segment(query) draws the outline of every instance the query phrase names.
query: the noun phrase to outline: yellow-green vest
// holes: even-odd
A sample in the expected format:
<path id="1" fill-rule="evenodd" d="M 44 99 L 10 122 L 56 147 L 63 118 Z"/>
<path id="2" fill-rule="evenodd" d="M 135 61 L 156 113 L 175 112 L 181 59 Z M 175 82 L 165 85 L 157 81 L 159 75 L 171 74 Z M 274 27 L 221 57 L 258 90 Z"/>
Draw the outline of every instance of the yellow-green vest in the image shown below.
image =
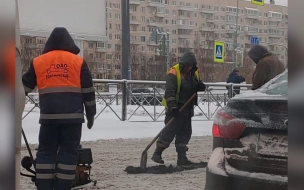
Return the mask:
<path id="1" fill-rule="evenodd" d="M 176 100 L 178 103 L 179 97 L 179 96 L 181 85 L 181 74 L 179 64 L 177 64 L 172 67 L 170 69 L 166 74 L 168 74 L 168 73 L 171 69 L 175 69 L 176 70 L 177 82 L 177 87 Z M 166 107 L 167 109 L 167 103 L 165 97 L 163 97 L 162 101 L 162 105 Z M 197 80 L 200 80 L 199 73 L 197 70 L 195 73 L 194 73 Z"/>

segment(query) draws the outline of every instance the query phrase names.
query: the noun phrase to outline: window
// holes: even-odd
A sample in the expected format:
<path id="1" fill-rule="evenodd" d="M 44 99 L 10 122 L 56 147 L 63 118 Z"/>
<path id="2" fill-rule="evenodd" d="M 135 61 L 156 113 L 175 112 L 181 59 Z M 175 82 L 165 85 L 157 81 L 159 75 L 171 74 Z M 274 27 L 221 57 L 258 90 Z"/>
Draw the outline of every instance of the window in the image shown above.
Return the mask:
<path id="1" fill-rule="evenodd" d="M 120 30 L 121 28 L 120 29 L 120 24 L 116 24 L 116 30 Z"/>
<path id="2" fill-rule="evenodd" d="M 115 44 L 115 50 L 117 51 L 121 51 L 121 45 L 117 44 Z"/>
<path id="3" fill-rule="evenodd" d="M 107 48 L 110 49 L 111 49 L 111 44 L 107 44 Z"/>
<path id="4" fill-rule="evenodd" d="M 197 9 L 198 9 L 198 4 L 194 4 L 194 8 Z"/>
<path id="5" fill-rule="evenodd" d="M 131 18 L 132 21 L 136 21 L 136 16 L 134 15 L 132 15 Z"/>
<path id="6" fill-rule="evenodd" d="M 268 82 L 259 89 L 259 91 L 260 91 L 267 94 L 274 95 L 288 95 L 288 72 L 286 69 L 284 72 L 277 76 L 273 79 Z"/>
<path id="7" fill-rule="evenodd" d="M 89 47 L 92 48 L 94 47 L 94 42 L 89 42 Z"/>
<path id="8" fill-rule="evenodd" d="M 109 61 L 110 60 L 112 59 L 112 54 L 107 54 L 106 57 Z"/>
<path id="9" fill-rule="evenodd" d="M 112 29 L 112 25 L 113 24 L 109 23 L 109 29 Z"/>
<path id="10" fill-rule="evenodd" d="M 108 18 L 111 19 L 112 17 L 111 18 L 111 13 L 108 13 Z"/>
<path id="11" fill-rule="evenodd" d="M 141 22 L 145 22 L 145 17 L 141 17 Z"/>
<path id="12" fill-rule="evenodd" d="M 115 34 L 115 36 L 114 36 L 116 40 L 120 40 L 121 38 L 121 34 Z"/>
<path id="13" fill-rule="evenodd" d="M 259 15 L 259 11 L 256 9 L 246 9 L 246 13 L 247 15 L 256 16 L 258 17 Z"/>
<path id="14" fill-rule="evenodd" d="M 130 5 L 130 11 L 136 12 L 136 5 Z"/>
<path id="15" fill-rule="evenodd" d="M 141 51 L 145 51 L 145 46 L 141 46 Z"/>
<path id="16" fill-rule="evenodd" d="M 115 59 L 117 60 L 121 60 L 121 55 L 119 54 L 115 54 Z"/>
<path id="17" fill-rule="evenodd" d="M 177 15 L 177 11 L 173 10 L 172 11 L 172 15 L 175 16 Z"/>
<path id="18" fill-rule="evenodd" d="M 103 48 L 107 47 L 106 46 L 106 43 L 102 42 L 97 42 L 96 47 Z"/>
<path id="19" fill-rule="evenodd" d="M 169 12 L 169 9 L 165 9 L 165 14 L 167 15 L 171 14 Z"/>
<path id="20" fill-rule="evenodd" d="M 145 41 L 145 36 L 141 36 L 140 40 L 142 41 L 140 42 L 145 42 L 146 40 Z"/>
<path id="21" fill-rule="evenodd" d="M 176 6 L 176 1 L 172 1 L 172 5 L 175 6 Z"/>
<path id="22" fill-rule="evenodd" d="M 121 18 L 119 13 L 116 13 L 115 15 L 115 19 L 116 19 L 120 20 Z"/>
<path id="23" fill-rule="evenodd" d="M 144 13 L 145 13 L 145 7 L 141 7 L 141 12 Z"/>
<path id="24" fill-rule="evenodd" d="M 141 29 L 141 31 L 145 31 L 145 26 L 142 26 Z"/>
<path id="25" fill-rule="evenodd" d="M 167 4 L 169 4 L 169 0 L 165 0 L 165 4 L 169 5 Z"/>

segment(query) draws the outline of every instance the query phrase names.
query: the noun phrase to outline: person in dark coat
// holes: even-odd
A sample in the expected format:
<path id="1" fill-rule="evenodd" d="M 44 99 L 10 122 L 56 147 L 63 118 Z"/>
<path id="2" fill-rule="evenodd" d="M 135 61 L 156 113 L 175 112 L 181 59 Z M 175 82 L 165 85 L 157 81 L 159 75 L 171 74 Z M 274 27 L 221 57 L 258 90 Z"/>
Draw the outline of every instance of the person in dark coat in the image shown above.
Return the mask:
<path id="1" fill-rule="evenodd" d="M 263 46 L 259 45 L 254 45 L 248 53 L 249 57 L 257 64 L 256 68 L 253 74 L 252 81 L 252 90 L 255 90 L 259 88 L 272 79 L 276 76 L 280 74 L 284 71 L 285 71 L 285 68 L 283 64 L 275 55 L 270 52 Z"/>
<path id="2" fill-rule="evenodd" d="M 193 94 L 199 91 L 205 91 L 205 85 L 200 81 L 199 76 L 197 69 L 197 62 L 195 57 L 193 53 L 189 52 L 189 53 L 184 54 L 179 63 L 172 67 L 168 72 L 166 78 L 166 88 L 164 98 L 166 110 L 165 124 L 167 124 L 174 116 L 174 120 L 171 125 L 161 135 L 157 141 L 155 151 L 151 159 L 157 163 L 164 164 L 164 161 L 161 156 L 163 151 L 168 147 L 175 137 L 175 144 L 176 150 L 178 154 L 177 165 L 187 165 L 193 163 L 187 159 L 186 152 L 188 149 L 187 144 L 189 143 L 192 133 L 192 128 L 191 119 L 194 115 L 194 106 L 197 105 L 197 97 L 190 103 L 186 109 L 179 113 L 179 110 L 190 98 Z"/>
<path id="3" fill-rule="evenodd" d="M 229 74 L 229 77 L 228 77 L 226 82 L 229 83 L 239 84 L 243 82 L 245 82 L 245 78 L 239 74 L 239 70 L 235 69 Z M 235 87 L 233 88 L 234 90 L 234 94 L 233 92 L 232 97 L 238 94 L 240 94 L 240 87 Z M 228 93 L 229 94 L 230 94 L 229 90 Z M 226 88 L 229 89 L 229 87 Z"/>
<path id="4" fill-rule="evenodd" d="M 22 80 L 26 95 L 31 92 L 37 86 L 39 94 L 40 115 L 39 124 L 40 122 L 39 142 L 35 165 L 36 173 L 36 179 L 35 184 L 38 190 L 51 190 L 55 189 L 66 190 L 71 190 L 72 183 L 75 178 L 75 173 L 78 162 L 78 150 L 80 143 L 82 131 L 82 125 L 85 121 L 84 108 L 86 113 L 87 122 L 87 126 L 90 130 L 93 125 L 96 112 L 95 90 L 93 86 L 93 82 L 90 70 L 85 60 L 77 54 L 81 51 L 75 44 L 68 31 L 65 28 L 59 27 L 53 30 L 45 45 L 42 55 L 34 58 L 25 74 L 23 75 Z"/>

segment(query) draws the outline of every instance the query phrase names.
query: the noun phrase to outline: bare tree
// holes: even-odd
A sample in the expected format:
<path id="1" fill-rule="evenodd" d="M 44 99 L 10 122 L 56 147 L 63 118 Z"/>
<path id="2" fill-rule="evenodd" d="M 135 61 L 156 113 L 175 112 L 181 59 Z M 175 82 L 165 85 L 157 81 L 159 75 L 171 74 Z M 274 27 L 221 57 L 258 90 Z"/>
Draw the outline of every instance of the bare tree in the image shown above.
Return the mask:
<path id="1" fill-rule="evenodd" d="M 166 74 L 166 64 L 165 60 L 163 56 L 159 56 L 154 54 L 150 54 L 146 52 L 139 51 L 136 49 L 132 49 L 130 56 L 130 60 L 132 75 L 132 79 L 137 80 L 164 80 L 164 78 Z"/>
<path id="2" fill-rule="evenodd" d="M 33 59 L 34 58 L 42 54 L 45 42 L 45 39 L 38 39 L 35 37 L 21 36 L 21 54 L 22 70 L 22 74 L 26 72 L 29 67 L 30 64 Z"/>

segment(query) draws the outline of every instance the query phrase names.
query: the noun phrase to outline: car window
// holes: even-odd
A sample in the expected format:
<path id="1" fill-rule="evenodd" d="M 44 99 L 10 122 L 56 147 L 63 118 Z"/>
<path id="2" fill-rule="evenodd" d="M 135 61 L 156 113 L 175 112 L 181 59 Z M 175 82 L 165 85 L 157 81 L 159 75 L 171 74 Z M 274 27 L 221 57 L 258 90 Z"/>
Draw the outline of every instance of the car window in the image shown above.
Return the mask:
<path id="1" fill-rule="evenodd" d="M 281 74 L 276 77 L 264 86 L 261 88 L 261 92 L 263 92 L 270 95 L 288 95 L 288 74 L 287 70 Z"/>

